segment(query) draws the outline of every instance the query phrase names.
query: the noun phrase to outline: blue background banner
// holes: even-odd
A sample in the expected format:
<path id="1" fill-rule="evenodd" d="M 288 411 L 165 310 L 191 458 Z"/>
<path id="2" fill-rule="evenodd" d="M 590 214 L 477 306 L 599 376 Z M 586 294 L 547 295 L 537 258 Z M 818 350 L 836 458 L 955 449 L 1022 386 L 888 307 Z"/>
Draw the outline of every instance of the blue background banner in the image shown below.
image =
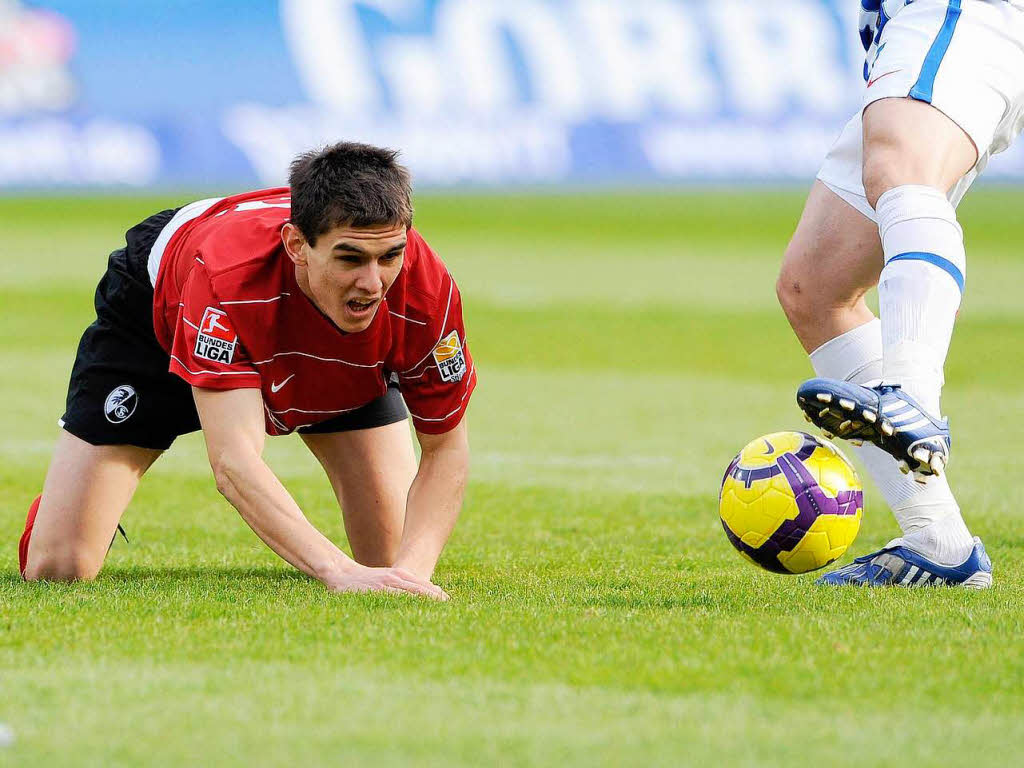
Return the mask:
<path id="1" fill-rule="evenodd" d="M 301 150 L 339 139 L 357 139 L 399 148 L 420 184 L 523 184 L 807 179 L 860 101 L 862 52 L 856 33 L 857 0 L 482 0 L 217 0 L 54 0 L 46 2 L 0 0 L 0 187 L 276 184 L 284 181 L 289 160 Z M 1024 153 L 1019 150 L 993 160 L 993 174 L 1024 177 Z"/>

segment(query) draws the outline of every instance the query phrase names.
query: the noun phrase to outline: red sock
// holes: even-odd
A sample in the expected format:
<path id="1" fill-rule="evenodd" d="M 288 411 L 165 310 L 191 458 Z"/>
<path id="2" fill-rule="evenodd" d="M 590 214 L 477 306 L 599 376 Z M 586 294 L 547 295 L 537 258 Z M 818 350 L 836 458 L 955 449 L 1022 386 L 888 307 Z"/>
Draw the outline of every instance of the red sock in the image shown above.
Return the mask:
<path id="1" fill-rule="evenodd" d="M 29 543 L 31 535 L 41 500 L 41 494 L 35 498 L 30 506 L 25 525 L 25 529 L 21 537 L 19 544 L 19 557 L 20 573 L 24 579 L 27 563 L 27 559 Z"/>

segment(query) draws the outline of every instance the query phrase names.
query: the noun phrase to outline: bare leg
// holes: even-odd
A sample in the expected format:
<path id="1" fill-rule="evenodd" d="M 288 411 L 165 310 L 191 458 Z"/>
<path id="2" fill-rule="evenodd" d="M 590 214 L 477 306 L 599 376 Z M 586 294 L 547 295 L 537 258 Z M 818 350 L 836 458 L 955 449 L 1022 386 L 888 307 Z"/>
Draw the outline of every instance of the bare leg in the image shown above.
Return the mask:
<path id="1" fill-rule="evenodd" d="M 140 478 L 162 452 L 157 450 L 128 446 L 94 446 L 64 431 L 60 432 L 44 485 L 41 502 L 29 543 L 25 576 L 26 580 L 62 580 L 93 579 L 99 572 L 121 516 L 132 497 Z"/>
<path id="2" fill-rule="evenodd" d="M 809 195 L 801 220 L 786 252 L 777 287 L 778 297 L 796 334 L 808 353 L 827 341 L 869 321 L 873 317 L 862 298 L 878 281 L 883 265 L 883 253 L 877 225 L 859 213 L 817 180 Z M 947 191 L 977 162 L 977 152 L 967 135 L 952 121 L 932 106 L 909 99 L 884 99 L 870 105 L 864 113 L 864 183 L 869 203 L 874 207 L 881 195 L 899 185 L 924 185 Z"/>
<path id="3" fill-rule="evenodd" d="M 308 447 L 324 467 L 343 512 L 346 531 L 355 558 L 359 563 L 369 566 L 389 566 L 393 564 L 401 541 L 408 492 L 417 470 L 417 464 L 408 423 L 404 421 L 376 428 L 325 434 L 308 434 L 302 436 Z"/>
<path id="4" fill-rule="evenodd" d="M 865 109 L 863 117 L 864 139 L 863 180 L 867 201 L 875 209 L 879 199 L 885 192 L 903 185 L 927 186 L 947 193 L 977 162 L 978 152 L 970 138 L 955 122 L 931 105 L 908 98 L 889 98 L 874 102 Z"/>
<path id="5" fill-rule="evenodd" d="M 796 231 L 786 251 L 777 284 L 777 295 L 794 331 L 807 352 L 812 352 L 826 342 L 871 321 L 874 317 L 863 299 L 867 291 L 877 283 L 882 267 L 882 252 L 877 226 L 817 180 L 811 190 Z"/>

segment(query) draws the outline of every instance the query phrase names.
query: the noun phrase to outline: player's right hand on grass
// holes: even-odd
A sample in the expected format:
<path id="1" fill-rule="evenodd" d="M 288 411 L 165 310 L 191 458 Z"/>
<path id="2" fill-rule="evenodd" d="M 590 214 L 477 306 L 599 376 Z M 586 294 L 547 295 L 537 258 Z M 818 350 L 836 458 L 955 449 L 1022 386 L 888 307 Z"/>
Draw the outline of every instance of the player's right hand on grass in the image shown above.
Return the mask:
<path id="1" fill-rule="evenodd" d="M 337 579 L 326 585 L 331 592 L 385 592 L 397 594 L 406 593 L 441 601 L 448 601 L 449 595 L 441 588 L 405 569 L 394 567 L 369 567 L 357 565 L 354 568 L 347 570 Z"/>

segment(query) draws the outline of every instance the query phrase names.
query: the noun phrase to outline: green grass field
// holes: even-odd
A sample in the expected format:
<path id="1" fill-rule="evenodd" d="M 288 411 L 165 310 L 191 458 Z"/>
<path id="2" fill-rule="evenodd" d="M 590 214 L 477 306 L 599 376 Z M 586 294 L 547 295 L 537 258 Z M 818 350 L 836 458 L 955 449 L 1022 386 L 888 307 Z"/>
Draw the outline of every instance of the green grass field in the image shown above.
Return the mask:
<path id="1" fill-rule="evenodd" d="M 0 717 L 16 736 L 0 763 L 21 766 L 576 765 L 1009 765 L 1024 747 L 1024 522 L 1020 456 L 1024 455 L 1024 399 L 1019 374 L 1024 315 L 1018 289 L 1024 282 L 1024 192 L 983 188 L 961 207 L 970 256 L 968 292 L 948 366 L 945 405 L 957 431 L 951 478 L 973 531 L 984 538 L 996 567 L 996 587 L 985 593 L 824 590 L 810 577 L 778 577 L 747 565 L 727 544 L 716 514 L 718 484 L 726 462 L 758 433 L 804 427 L 792 391 L 810 369 L 774 300 L 774 272 L 803 201 L 800 190 L 518 197 L 420 197 L 417 225 L 452 267 L 466 299 L 469 338 L 482 377 L 470 414 L 475 466 L 463 516 L 437 573 L 453 601 L 437 605 L 398 597 L 332 595 L 274 558 L 216 492 L 197 435 L 180 440 L 146 477 L 124 520 L 132 543 L 116 542 L 98 582 L 72 585 L 23 584 L 17 575 L 16 546 L 26 507 L 42 483 L 79 333 L 92 318 L 91 295 L 108 253 L 137 219 L 183 199 L 0 200 L 0 400 L 7 408 L 0 453 Z M 298 438 L 270 440 L 268 458 L 313 521 L 338 542 L 345 536 L 328 483 Z M 870 488 L 864 527 L 849 556 L 880 546 L 898 530 Z"/>

